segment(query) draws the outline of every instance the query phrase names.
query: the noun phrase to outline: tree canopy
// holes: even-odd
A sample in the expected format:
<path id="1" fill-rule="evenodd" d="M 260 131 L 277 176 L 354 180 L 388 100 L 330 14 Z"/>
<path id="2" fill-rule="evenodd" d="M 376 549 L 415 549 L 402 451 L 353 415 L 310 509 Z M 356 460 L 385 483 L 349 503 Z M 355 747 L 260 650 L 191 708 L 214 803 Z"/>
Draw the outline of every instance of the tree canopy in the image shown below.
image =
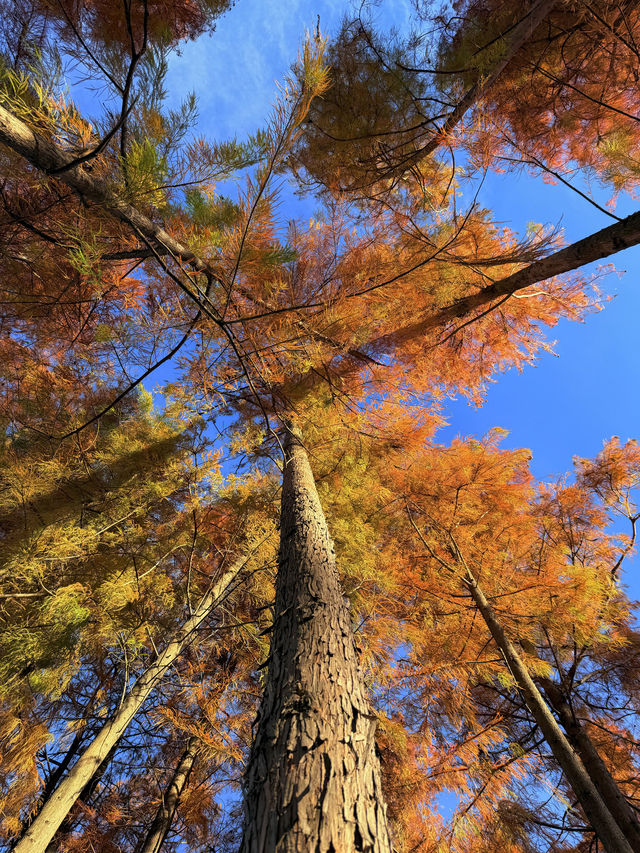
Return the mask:
<path id="1" fill-rule="evenodd" d="M 636 194 L 640 145 L 638 87 L 640 16 L 636 3 L 462 0 L 441 8 L 421 0 L 412 4 L 412 32 L 382 33 L 362 8 L 334 33 L 306 33 L 266 123 L 244 139 L 212 139 L 196 134 L 197 93 L 171 108 L 165 87 L 169 60 L 185 41 L 210 33 L 230 2 L 195 0 L 0 0 L 0 428 L 0 743 L 0 842 L 7 851 L 180 851 L 430 853 L 633 852 L 640 842 L 640 757 L 637 738 L 640 637 L 621 573 L 633 555 L 640 508 L 640 451 L 635 441 L 603 436 L 603 450 L 562 478 L 540 483 L 530 471 L 531 451 L 505 447 L 505 430 L 445 443 L 438 433 L 457 394 L 481 406 L 489 383 L 552 349 L 547 330 L 607 307 L 584 266 L 640 243 L 640 213 L 617 217 L 616 197 Z M 568 245 L 558 229 L 534 224 L 522 234 L 480 204 L 479 186 L 491 170 L 515 176 L 524 169 L 542 180 L 560 181 L 616 221 Z M 588 193 L 588 180 L 604 189 L 603 205 Z M 317 209 L 311 219 L 298 213 L 310 198 Z M 95 114 L 80 111 L 93 92 Z"/>

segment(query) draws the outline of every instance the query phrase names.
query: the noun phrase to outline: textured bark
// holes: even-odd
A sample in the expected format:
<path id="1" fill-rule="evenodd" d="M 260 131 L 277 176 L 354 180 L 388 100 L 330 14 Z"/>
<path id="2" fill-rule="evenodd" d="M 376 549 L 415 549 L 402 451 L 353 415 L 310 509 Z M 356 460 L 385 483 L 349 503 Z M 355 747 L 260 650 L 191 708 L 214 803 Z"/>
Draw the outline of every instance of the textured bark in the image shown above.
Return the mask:
<path id="1" fill-rule="evenodd" d="M 92 779 L 100 766 L 114 747 L 148 696 L 169 669 L 174 664 L 196 630 L 211 613 L 229 586 L 237 578 L 249 558 L 244 556 L 238 559 L 203 598 L 191 617 L 177 632 L 155 661 L 136 682 L 116 713 L 105 724 L 49 798 L 38 815 L 14 849 L 14 853 L 44 853 L 84 788 Z"/>
<path id="2" fill-rule="evenodd" d="M 176 810 L 192 769 L 201 742 L 199 738 L 194 736 L 190 738 L 164 795 L 143 845 L 140 849 L 140 853 L 158 853 L 172 825 Z"/>
<path id="3" fill-rule="evenodd" d="M 538 678 L 537 681 L 543 689 L 565 732 L 568 740 L 578 754 L 605 804 L 620 827 L 633 849 L 640 851 L 640 824 L 637 813 L 618 786 L 581 722 L 576 718 L 559 685 L 547 678 Z"/>
<path id="4" fill-rule="evenodd" d="M 354 851 L 388 853 L 390 847 L 375 744 L 375 716 L 371 713 L 357 659 L 348 605 L 342 594 L 333 548 L 306 453 L 299 437 L 288 430 L 285 445 L 281 516 L 281 535 L 274 619 L 268 674 L 253 745 L 245 777 L 245 826 L 240 853 L 350 853 Z"/>
<path id="5" fill-rule="evenodd" d="M 536 721 L 548 746 L 570 785 L 587 818 L 607 853 L 633 853 L 634 849 L 625 837 L 620 827 L 608 809 L 580 758 L 561 729 L 515 648 L 507 636 L 493 609 L 470 571 L 464 581 L 496 644 L 502 653 L 527 707 Z"/>

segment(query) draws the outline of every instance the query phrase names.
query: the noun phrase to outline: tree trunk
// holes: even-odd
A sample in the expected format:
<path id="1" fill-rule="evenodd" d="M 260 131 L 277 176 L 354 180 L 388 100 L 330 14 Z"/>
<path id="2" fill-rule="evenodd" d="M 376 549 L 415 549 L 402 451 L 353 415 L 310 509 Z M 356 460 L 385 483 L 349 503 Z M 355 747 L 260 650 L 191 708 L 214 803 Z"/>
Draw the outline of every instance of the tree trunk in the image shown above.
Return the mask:
<path id="1" fill-rule="evenodd" d="M 547 678 L 538 678 L 537 681 L 544 690 L 549 701 L 566 733 L 569 742 L 578 754 L 605 804 L 620 827 L 633 849 L 640 851 L 640 823 L 636 813 L 612 776 L 581 722 L 576 718 L 559 685 Z"/>
<path id="2" fill-rule="evenodd" d="M 86 804 L 88 804 L 97 786 L 101 780 L 116 750 L 117 743 L 114 745 L 99 766 L 91 778 L 83 788 L 76 802 L 80 801 Z M 72 809 L 65 817 L 60 826 L 46 848 L 46 853 L 57 853 L 60 841 L 65 835 L 71 831 L 78 816 L 75 809 Z"/>
<path id="3" fill-rule="evenodd" d="M 17 844 L 23 837 L 42 809 L 66 772 L 69 766 L 81 749 L 84 731 L 77 731 L 68 749 L 56 769 L 49 775 L 45 784 L 38 798 L 38 805 L 30 815 L 24 821 L 21 829 L 11 845 L 11 850 L 13 850 Z"/>
<path id="4" fill-rule="evenodd" d="M 538 725 L 549 747 L 575 794 L 587 818 L 607 853 L 633 853 L 634 849 L 625 837 L 620 827 L 608 809 L 579 757 L 574 750 L 555 719 L 518 653 L 506 634 L 493 609 L 471 573 L 467 572 L 465 583 L 496 644 L 500 650 L 528 708 Z"/>
<path id="5" fill-rule="evenodd" d="M 144 673 L 135 683 L 119 709 L 101 729 L 51 796 L 14 849 L 14 853 L 44 853 L 72 807 L 109 753 L 116 744 L 143 703 L 170 667 L 174 664 L 196 630 L 211 613 L 219 600 L 244 567 L 249 558 L 242 555 L 203 598 L 191 617 L 176 633 L 171 641 Z"/>
<path id="6" fill-rule="evenodd" d="M 163 248 L 197 271 L 211 272 L 208 265 L 190 250 L 172 237 L 161 227 L 131 205 L 114 195 L 103 182 L 95 178 L 80 165 L 69 165 L 74 163 L 74 155 L 64 151 L 49 139 L 35 131 L 19 118 L 0 105 L 0 142 L 22 156 L 37 169 L 47 174 L 51 174 L 78 193 L 82 198 L 102 206 L 118 219 L 140 233 L 154 245 Z"/>
<path id="7" fill-rule="evenodd" d="M 553 253 L 535 262 L 513 274 L 481 289 L 476 293 L 466 296 L 418 321 L 366 343 L 363 349 L 376 353 L 390 352 L 400 343 L 420 337 L 429 330 L 443 326 L 447 322 L 470 315 L 473 311 L 484 308 L 497 300 L 511 295 L 518 291 L 551 278 L 580 268 L 585 265 L 610 256 L 640 243 L 640 212 L 635 212 L 627 217 Z"/>
<path id="8" fill-rule="evenodd" d="M 305 449 L 299 436 L 288 429 L 285 437 L 279 560 L 268 674 L 245 778 L 245 824 L 240 853 L 351 853 L 355 851 L 389 853 L 390 845 L 375 745 L 375 716 L 371 713 L 357 660 L 348 605 L 342 593 L 332 544 Z"/>
<path id="9" fill-rule="evenodd" d="M 488 75 L 480 79 L 470 87 L 451 112 L 438 132 L 428 143 L 397 165 L 384 171 L 384 177 L 388 178 L 402 175 L 415 165 L 438 149 L 447 135 L 457 126 L 468 110 L 476 104 L 490 89 L 523 45 L 530 39 L 537 28 L 558 4 L 558 0 L 537 0 L 512 30 L 502 56 Z"/>
<path id="10" fill-rule="evenodd" d="M 194 735 L 189 740 L 177 766 L 170 783 L 165 791 L 162 800 L 143 845 L 140 849 L 140 853 L 159 853 L 163 843 L 172 825 L 176 810 L 192 769 L 200 743 L 200 739 Z"/>

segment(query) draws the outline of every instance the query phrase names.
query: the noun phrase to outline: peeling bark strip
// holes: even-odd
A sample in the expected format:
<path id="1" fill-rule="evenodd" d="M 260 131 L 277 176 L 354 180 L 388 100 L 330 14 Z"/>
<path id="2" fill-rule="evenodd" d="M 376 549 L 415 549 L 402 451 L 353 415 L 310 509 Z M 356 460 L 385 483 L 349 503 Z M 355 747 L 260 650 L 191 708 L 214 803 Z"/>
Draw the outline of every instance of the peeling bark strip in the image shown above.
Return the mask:
<path id="1" fill-rule="evenodd" d="M 241 853 L 390 853 L 385 807 L 381 790 L 379 762 L 375 752 L 375 718 L 371 713 L 356 656 L 350 615 L 340 587 L 333 548 L 307 455 L 299 437 L 289 431 L 286 437 L 281 510 L 281 539 L 269 668 L 254 741 L 245 777 L 245 822 Z"/>
<path id="2" fill-rule="evenodd" d="M 38 815 L 14 849 L 14 853 L 44 853 L 69 812 L 87 784 L 123 734 L 131 721 L 153 689 L 179 657 L 194 632 L 211 613 L 232 582 L 236 579 L 248 561 L 250 556 L 244 555 L 237 560 L 203 598 L 191 617 L 176 633 L 154 662 L 135 683 L 117 712 L 105 724 L 49 798 Z"/>
<path id="3" fill-rule="evenodd" d="M 198 737 L 192 736 L 189 740 L 164 795 L 143 845 L 140 849 L 140 853 L 159 853 L 163 843 L 171 827 L 181 796 L 188 781 L 201 742 Z"/>
<path id="4" fill-rule="evenodd" d="M 516 649 L 506 634 L 496 614 L 473 575 L 467 570 L 465 584 L 493 638 L 501 652 L 527 706 L 538 725 L 548 746 L 570 785 L 588 820 L 607 853 L 633 853 L 634 849 L 627 840 L 620 827 L 606 806 L 594 783 L 578 755 L 559 726 Z"/>

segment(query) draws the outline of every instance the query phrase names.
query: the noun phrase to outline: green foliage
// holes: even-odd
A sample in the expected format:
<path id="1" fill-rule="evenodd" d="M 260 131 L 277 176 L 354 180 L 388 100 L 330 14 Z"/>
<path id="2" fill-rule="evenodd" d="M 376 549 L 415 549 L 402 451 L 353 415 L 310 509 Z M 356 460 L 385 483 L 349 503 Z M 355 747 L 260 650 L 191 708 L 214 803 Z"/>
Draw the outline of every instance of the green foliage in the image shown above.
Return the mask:
<path id="1" fill-rule="evenodd" d="M 186 189 L 185 198 L 188 212 L 192 221 L 196 226 L 220 230 L 231 227 L 236 223 L 240 215 L 240 209 L 238 205 L 226 197 L 207 193 L 197 187 Z"/>
<path id="2" fill-rule="evenodd" d="M 162 207 L 165 201 L 165 194 L 163 186 L 168 181 L 169 169 L 167 159 L 165 155 L 161 153 L 159 147 L 146 137 L 141 141 L 133 140 L 127 156 L 127 171 L 129 183 L 129 194 L 132 199 L 140 198 L 146 204 L 150 204 L 156 207 Z"/>

